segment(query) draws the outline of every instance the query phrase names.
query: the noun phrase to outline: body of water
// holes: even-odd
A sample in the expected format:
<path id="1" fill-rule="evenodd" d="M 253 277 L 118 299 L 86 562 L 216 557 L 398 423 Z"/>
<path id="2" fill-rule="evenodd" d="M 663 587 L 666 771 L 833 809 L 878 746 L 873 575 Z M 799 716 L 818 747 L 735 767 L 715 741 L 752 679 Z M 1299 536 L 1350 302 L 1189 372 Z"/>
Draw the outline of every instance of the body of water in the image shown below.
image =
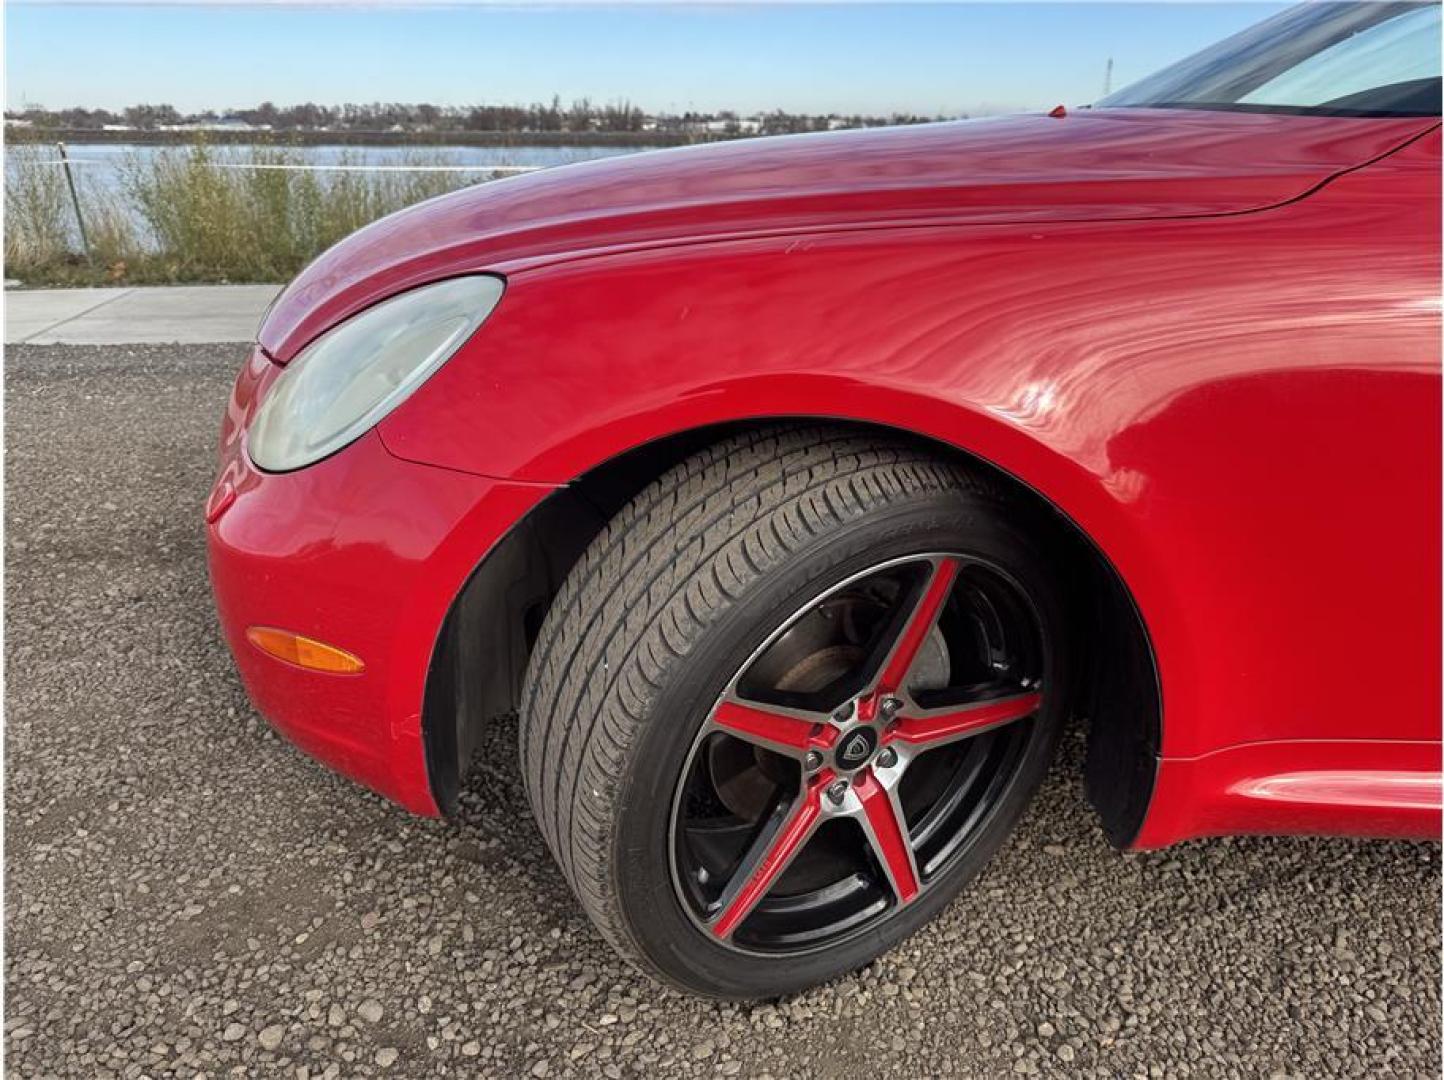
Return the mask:
<path id="1" fill-rule="evenodd" d="M 314 166 L 344 166 L 346 171 L 379 166 L 378 171 L 396 171 L 411 168 L 427 171 L 441 169 L 477 172 L 478 177 L 486 175 L 488 167 L 515 168 L 543 168 L 638 152 L 648 147 L 564 147 L 538 146 L 486 147 L 469 146 L 319 146 L 284 147 L 287 158 L 297 163 Z M 66 149 L 77 173 L 103 188 L 118 187 L 125 162 L 142 162 L 159 154 L 187 152 L 185 146 L 108 143 L 69 143 Z M 221 165 L 250 161 L 259 153 L 275 153 L 277 148 L 270 145 L 215 145 L 210 151 L 214 160 Z M 58 151 L 48 143 L 25 143 L 26 152 L 58 160 Z M 14 160 L 13 150 L 6 148 L 7 169 Z"/>

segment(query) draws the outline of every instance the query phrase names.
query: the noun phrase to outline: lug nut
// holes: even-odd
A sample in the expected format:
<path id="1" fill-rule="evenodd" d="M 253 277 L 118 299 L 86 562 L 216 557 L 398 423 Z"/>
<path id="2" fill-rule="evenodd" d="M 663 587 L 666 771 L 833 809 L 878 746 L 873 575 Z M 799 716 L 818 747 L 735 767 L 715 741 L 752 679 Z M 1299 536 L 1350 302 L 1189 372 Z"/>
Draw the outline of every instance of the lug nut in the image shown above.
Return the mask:
<path id="1" fill-rule="evenodd" d="M 805 756 L 804 763 L 804 768 L 810 772 L 817 770 L 823 764 L 823 756 L 818 750 L 808 750 Z"/>
<path id="2" fill-rule="evenodd" d="M 888 696 L 883 698 L 880 704 L 880 709 L 885 717 L 890 717 L 896 714 L 903 707 L 903 703 L 900 698 L 893 696 Z"/>
<path id="3" fill-rule="evenodd" d="M 844 779 L 839 779 L 828 786 L 826 790 L 826 794 L 828 798 L 832 803 L 840 805 L 844 800 L 848 787 L 848 782 Z"/>
<path id="4" fill-rule="evenodd" d="M 848 701 L 836 710 L 833 714 L 833 719 L 839 722 L 844 722 L 852 717 L 854 710 L 854 702 Z"/>
<path id="5" fill-rule="evenodd" d="M 881 768 L 891 768 L 897 763 L 898 759 L 897 753 L 893 748 L 889 747 L 883 749 L 876 759 L 876 765 Z"/>

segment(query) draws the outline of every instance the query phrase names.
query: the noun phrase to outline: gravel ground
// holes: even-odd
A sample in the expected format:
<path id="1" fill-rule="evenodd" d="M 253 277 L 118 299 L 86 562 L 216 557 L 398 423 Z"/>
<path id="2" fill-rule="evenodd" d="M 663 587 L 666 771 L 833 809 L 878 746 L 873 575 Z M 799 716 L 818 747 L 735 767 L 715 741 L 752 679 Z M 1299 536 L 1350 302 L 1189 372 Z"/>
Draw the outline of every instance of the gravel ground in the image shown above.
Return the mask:
<path id="1" fill-rule="evenodd" d="M 580 914 L 540 843 L 515 772 L 515 725 L 495 724 L 455 824 L 417 819 L 324 770 L 275 737 L 249 707 L 212 620 L 200 524 L 221 407 L 240 348 L 10 348 L 7 355 L 6 424 L 6 1069 L 13 1076 L 378 1075 L 773 1075 L 1438 1076 L 1440 1069 L 1440 852 L 1433 845 L 1254 839 L 1202 842 L 1159 853 L 1123 856 L 1108 849 L 1080 797 L 1076 738 L 1016 838 L 942 919 L 865 971 L 790 1001 L 753 1007 L 702 1003 L 656 988 L 613 957 Z"/>

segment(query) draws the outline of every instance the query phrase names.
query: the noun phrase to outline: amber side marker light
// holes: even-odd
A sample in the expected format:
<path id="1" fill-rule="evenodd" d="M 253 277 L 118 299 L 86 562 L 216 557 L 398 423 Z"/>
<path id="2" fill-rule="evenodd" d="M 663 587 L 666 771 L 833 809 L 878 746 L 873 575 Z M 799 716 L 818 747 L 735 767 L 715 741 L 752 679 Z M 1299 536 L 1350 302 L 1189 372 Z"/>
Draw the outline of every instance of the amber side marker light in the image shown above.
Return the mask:
<path id="1" fill-rule="evenodd" d="M 305 669 L 337 674 L 357 674 L 364 670 L 364 662 L 353 654 L 302 635 L 271 627 L 251 627 L 246 630 L 246 638 L 256 647 L 267 654 Z"/>

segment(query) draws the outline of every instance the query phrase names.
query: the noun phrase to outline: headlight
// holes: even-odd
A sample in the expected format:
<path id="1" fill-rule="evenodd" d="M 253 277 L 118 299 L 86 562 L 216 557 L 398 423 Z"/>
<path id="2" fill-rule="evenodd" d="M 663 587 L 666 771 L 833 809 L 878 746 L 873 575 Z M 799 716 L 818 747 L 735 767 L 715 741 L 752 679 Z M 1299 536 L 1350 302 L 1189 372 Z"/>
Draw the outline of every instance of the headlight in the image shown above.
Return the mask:
<path id="1" fill-rule="evenodd" d="M 322 335 L 302 351 L 277 379 L 248 428 L 248 448 L 252 461 L 263 470 L 284 471 L 302 468 L 342 448 L 371 429 L 460 348 L 499 303 L 505 283 L 498 277 L 477 275 L 457 278 L 409 291 L 367 309 Z"/>

